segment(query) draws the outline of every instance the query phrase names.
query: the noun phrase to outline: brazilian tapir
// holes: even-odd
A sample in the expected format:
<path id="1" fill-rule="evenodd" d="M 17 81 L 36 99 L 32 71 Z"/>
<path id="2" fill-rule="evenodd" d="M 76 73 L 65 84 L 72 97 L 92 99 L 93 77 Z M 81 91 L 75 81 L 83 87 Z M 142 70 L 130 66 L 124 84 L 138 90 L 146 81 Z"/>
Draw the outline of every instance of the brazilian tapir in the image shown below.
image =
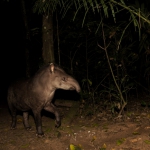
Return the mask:
<path id="1" fill-rule="evenodd" d="M 42 130 L 42 126 L 41 113 L 42 109 L 54 113 L 56 119 L 55 124 L 56 127 L 59 127 L 61 125 L 61 121 L 60 116 L 56 107 L 52 104 L 52 100 L 56 89 L 73 90 L 77 90 L 75 91 L 80 92 L 80 87 L 78 82 L 72 77 L 66 73 L 65 72 L 65 71 L 55 64 L 52 63 L 42 68 L 30 79 L 17 81 L 11 85 L 10 86 L 8 90 L 8 98 L 7 96 L 9 108 L 12 116 L 12 120 L 11 129 L 14 129 L 16 126 L 16 111 L 19 110 L 23 111 L 23 121 L 24 125 L 27 130 L 31 128 L 28 121 L 28 110 L 32 110 L 34 117 L 37 131 L 37 135 L 43 136 L 44 134 Z"/>

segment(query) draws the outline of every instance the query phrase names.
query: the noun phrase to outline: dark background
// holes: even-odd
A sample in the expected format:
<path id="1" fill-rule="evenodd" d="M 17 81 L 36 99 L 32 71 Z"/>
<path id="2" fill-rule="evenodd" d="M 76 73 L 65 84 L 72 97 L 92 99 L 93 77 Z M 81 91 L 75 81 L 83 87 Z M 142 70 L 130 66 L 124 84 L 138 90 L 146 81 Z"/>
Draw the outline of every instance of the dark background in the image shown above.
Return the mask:
<path id="1" fill-rule="evenodd" d="M 96 35 L 95 32 L 100 21 L 100 16 L 96 14 L 90 13 L 86 16 L 85 24 L 82 28 L 83 17 L 85 12 L 82 9 L 74 22 L 73 19 L 74 9 L 71 9 L 62 20 L 62 15 L 58 16 L 59 21 L 60 47 L 62 52 L 61 57 L 61 65 L 69 72 L 71 67 L 70 66 L 70 54 L 72 57 L 74 53 L 76 53 L 74 61 L 73 60 L 74 71 L 73 73 L 81 85 L 87 77 L 87 71 L 89 75 L 88 78 L 93 82 L 92 86 L 90 87 L 90 91 L 94 91 L 94 88 L 105 78 L 102 86 L 99 86 L 98 92 L 103 92 L 114 84 L 109 68 L 106 57 L 104 51 L 98 48 L 97 43 L 102 44 L 103 42 L 101 29 Z M 33 75 L 40 66 L 42 44 L 41 39 L 41 32 L 31 40 L 32 42 L 25 40 L 25 30 L 22 15 L 20 4 L 18 0 L 13 1 L 1 1 L 0 7 L 1 13 L 1 33 L 0 31 L 1 39 L 1 51 L 0 55 L 1 57 L 0 66 L 1 64 L 0 89 L 1 97 L 0 102 L 6 102 L 7 89 L 10 83 L 15 80 L 22 77 L 26 77 L 26 68 L 25 47 L 29 47 L 30 51 L 32 71 Z M 134 27 L 132 23 L 125 35 L 121 46 L 121 50 L 124 50 L 126 47 L 125 53 L 121 53 L 121 51 L 116 54 L 115 48 L 115 42 L 119 39 L 111 39 L 113 44 L 109 49 L 109 56 L 115 60 L 111 62 L 115 75 L 117 75 L 116 66 L 120 64 L 121 60 L 119 59 L 123 57 L 126 65 L 127 72 L 131 78 L 127 81 L 131 84 L 135 84 L 135 88 L 133 93 L 137 91 L 142 92 L 146 89 L 148 95 L 149 89 L 149 71 L 150 59 L 148 54 L 147 56 L 147 48 L 149 44 L 149 25 L 142 26 L 141 29 L 143 35 L 147 35 L 147 39 L 143 41 L 144 45 L 142 49 L 139 48 L 140 42 L 138 37 L 139 33 Z M 129 23 L 129 13 L 123 11 L 122 13 L 118 13 L 117 18 L 118 23 L 114 23 L 112 17 L 105 19 L 105 22 L 109 28 L 118 28 L 117 24 L 122 22 Z M 36 13 L 32 13 L 29 18 L 31 29 L 36 27 L 41 28 L 41 16 Z M 55 34 L 54 35 L 55 53 L 56 57 L 56 61 L 58 64 L 57 43 L 57 38 Z M 123 25 L 118 29 L 116 35 L 120 38 L 120 34 L 126 25 Z M 125 72 L 121 72 L 121 68 L 119 71 L 120 81 L 125 76 Z M 109 43 L 110 32 L 105 29 L 105 31 L 108 35 L 106 39 Z M 89 92 L 87 89 L 88 86 L 85 85 L 81 87 L 87 91 L 87 96 Z M 54 18 L 54 34 L 56 32 L 56 21 Z M 112 87 L 113 90 L 110 90 L 109 93 L 113 91 L 117 87 Z M 146 5 L 145 10 L 150 11 L 147 9 L 148 5 Z M 88 58 L 86 58 L 86 52 L 88 52 Z M 140 84 L 136 84 L 132 82 L 135 81 Z M 117 93 L 115 90 L 115 94 Z"/>
<path id="2" fill-rule="evenodd" d="M 23 22 L 21 18 L 21 13 L 17 4 L 17 2 L 11 2 L 7 3 L 1 2 L 1 27 L 1 60 L 0 58 L 1 62 L 0 61 L 1 67 L 0 86 L 1 100 L 2 102 L 6 101 L 6 95 L 8 86 L 12 80 L 21 76 L 24 75 L 25 71 L 25 64 L 23 38 L 23 31 L 22 33 L 23 27 Z"/>

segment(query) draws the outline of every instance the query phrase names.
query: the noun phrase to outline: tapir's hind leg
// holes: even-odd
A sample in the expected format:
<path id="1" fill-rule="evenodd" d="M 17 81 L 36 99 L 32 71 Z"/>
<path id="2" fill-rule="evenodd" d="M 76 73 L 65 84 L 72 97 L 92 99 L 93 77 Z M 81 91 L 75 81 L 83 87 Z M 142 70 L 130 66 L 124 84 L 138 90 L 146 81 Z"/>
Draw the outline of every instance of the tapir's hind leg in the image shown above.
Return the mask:
<path id="1" fill-rule="evenodd" d="M 12 118 L 11 129 L 15 129 L 16 127 L 16 120 L 17 122 L 16 114 L 17 116 L 17 111 L 14 105 L 13 106 L 13 102 L 15 98 L 12 88 L 9 88 L 7 97 L 8 103 L 8 104 Z"/>
<path id="2" fill-rule="evenodd" d="M 15 129 L 16 127 L 16 123 L 17 119 L 16 116 L 17 112 L 16 108 L 11 105 L 13 104 L 9 104 L 9 106 L 12 118 L 11 129 Z"/>

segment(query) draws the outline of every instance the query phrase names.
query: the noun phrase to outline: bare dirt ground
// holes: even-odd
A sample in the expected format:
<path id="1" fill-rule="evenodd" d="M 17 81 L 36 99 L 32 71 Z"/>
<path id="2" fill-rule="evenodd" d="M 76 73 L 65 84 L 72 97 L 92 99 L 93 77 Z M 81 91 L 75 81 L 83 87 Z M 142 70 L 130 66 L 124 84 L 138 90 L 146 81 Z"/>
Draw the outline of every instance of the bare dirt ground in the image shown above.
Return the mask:
<path id="1" fill-rule="evenodd" d="M 133 100 L 125 113 L 127 118 L 123 119 L 122 118 L 118 119 L 111 118 L 109 114 L 101 112 L 95 116 L 86 117 L 82 117 L 79 115 L 70 117 L 70 110 L 78 112 L 76 108 L 59 108 L 62 115 L 62 124 L 60 128 L 56 129 L 54 126 L 54 119 L 47 116 L 50 114 L 42 115 L 43 129 L 45 136 L 41 138 L 36 136 L 36 132 L 35 127 L 34 120 L 32 116 L 30 116 L 29 121 L 32 127 L 32 131 L 25 131 L 22 121 L 22 116 L 20 115 L 17 116 L 17 128 L 14 130 L 10 130 L 11 118 L 8 110 L 7 105 L 1 105 L 0 108 L 0 150 L 70 150 L 70 144 L 79 147 L 73 150 L 135 150 L 150 150 L 150 107 L 142 107 L 140 101 Z"/>

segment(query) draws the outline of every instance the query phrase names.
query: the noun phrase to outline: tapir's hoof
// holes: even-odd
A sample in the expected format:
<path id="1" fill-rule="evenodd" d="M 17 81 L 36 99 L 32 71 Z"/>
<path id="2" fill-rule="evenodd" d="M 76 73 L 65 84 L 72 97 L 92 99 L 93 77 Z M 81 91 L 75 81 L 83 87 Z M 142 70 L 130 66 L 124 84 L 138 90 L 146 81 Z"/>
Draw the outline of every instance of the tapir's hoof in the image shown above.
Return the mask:
<path id="1" fill-rule="evenodd" d="M 36 136 L 40 138 L 44 137 L 45 136 L 44 133 L 38 134 L 37 132 Z"/>
<path id="2" fill-rule="evenodd" d="M 17 128 L 13 127 L 10 127 L 11 130 L 15 130 Z"/>
<path id="3" fill-rule="evenodd" d="M 55 121 L 55 127 L 57 128 L 61 126 L 61 121 Z"/>
<path id="4" fill-rule="evenodd" d="M 31 127 L 26 127 L 27 132 L 28 131 L 31 131 Z"/>

